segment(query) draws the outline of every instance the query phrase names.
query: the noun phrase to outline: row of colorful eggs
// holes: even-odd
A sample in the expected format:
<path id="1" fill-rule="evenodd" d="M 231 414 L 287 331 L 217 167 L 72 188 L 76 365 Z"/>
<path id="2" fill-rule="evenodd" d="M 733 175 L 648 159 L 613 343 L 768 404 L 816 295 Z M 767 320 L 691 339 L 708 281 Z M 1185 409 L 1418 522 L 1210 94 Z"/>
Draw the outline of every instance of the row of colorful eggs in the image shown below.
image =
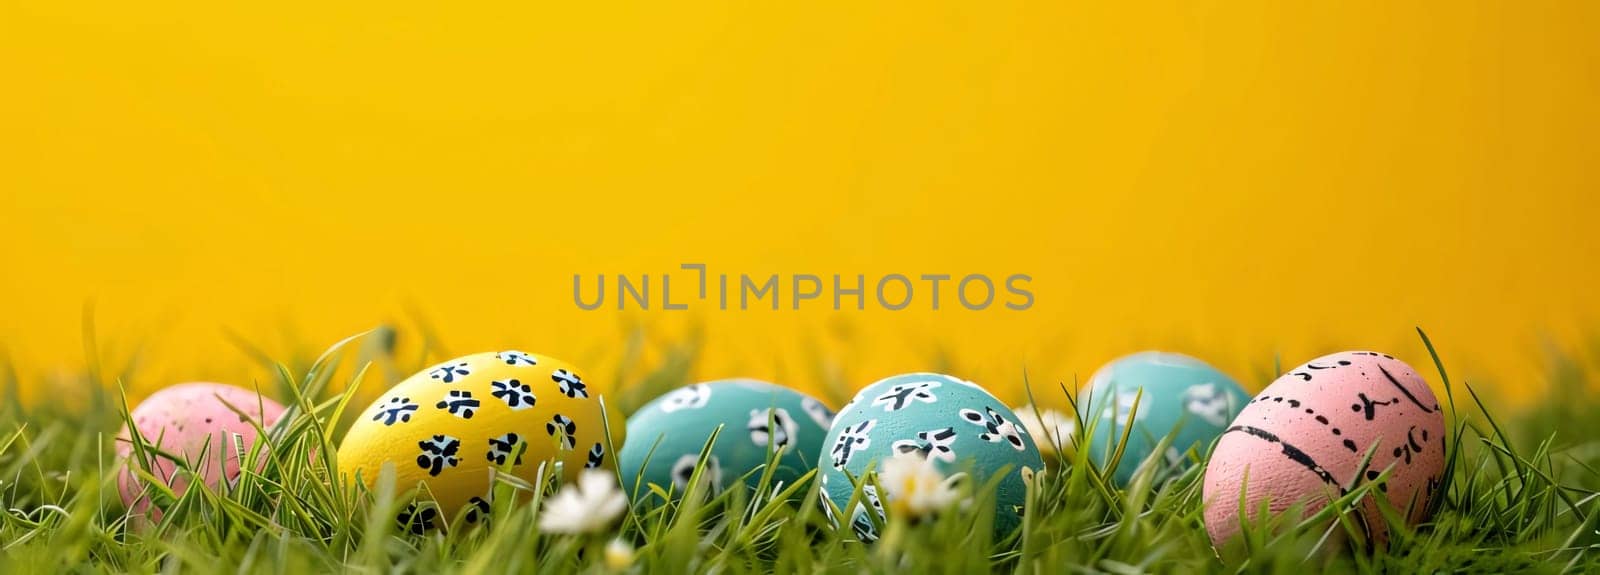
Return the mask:
<path id="1" fill-rule="evenodd" d="M 602 403 L 572 365 L 545 356 L 508 351 L 466 356 L 437 365 L 395 385 L 363 412 L 338 449 L 340 473 L 369 484 L 388 466 L 402 488 L 424 484 L 433 500 L 432 517 L 472 520 L 488 507 L 492 468 L 532 479 L 542 463 L 559 462 L 568 480 L 585 468 L 620 466 L 628 491 L 646 499 L 684 491 L 705 450 L 704 478 L 713 489 L 756 480 L 766 471 L 772 484 L 789 484 L 818 467 L 824 500 L 842 507 L 857 492 L 852 480 L 897 454 L 914 454 L 931 461 L 944 473 L 968 473 L 980 484 L 996 484 L 996 526 L 1003 531 L 1015 525 L 1025 499 L 1027 477 L 1045 466 L 1039 450 L 1066 442 L 1062 437 L 1034 438 L 1018 415 L 976 384 L 943 374 L 919 373 L 894 376 L 866 386 L 836 414 L 816 399 L 787 388 L 755 380 L 728 380 L 690 385 L 656 398 L 627 419 L 626 429 L 605 429 Z M 1285 374 L 1252 399 L 1233 379 L 1195 358 L 1149 351 L 1118 359 L 1095 373 L 1081 396 L 1079 420 L 1093 422 L 1083 442 L 1113 480 L 1126 485 L 1140 468 L 1175 469 L 1216 442 L 1204 480 L 1205 524 L 1218 544 L 1239 531 L 1238 510 L 1266 505 L 1276 513 L 1303 502 L 1312 510 L 1389 470 L 1382 494 L 1412 522 L 1422 520 L 1444 469 L 1442 412 L 1423 379 L 1410 366 L 1383 353 L 1347 352 L 1316 359 Z M 247 434 L 257 423 L 269 428 L 283 412 L 280 406 L 243 389 L 213 384 L 186 384 L 165 389 L 145 400 L 130 414 L 142 437 L 171 452 L 216 445 L 204 478 L 237 476 L 238 454 L 220 448 L 232 433 Z M 875 536 L 867 507 L 886 518 L 877 490 L 864 485 L 848 524 L 865 540 Z M 136 512 L 153 511 L 132 471 L 118 478 L 124 501 Z M 1384 522 L 1370 497 L 1361 510 L 1372 536 L 1382 538 Z M 153 459 L 153 476 L 178 483 L 171 460 Z M 118 452 L 126 457 L 132 448 L 125 430 Z M 771 455 L 776 467 L 762 470 Z M 614 459 L 607 447 L 621 446 Z"/>

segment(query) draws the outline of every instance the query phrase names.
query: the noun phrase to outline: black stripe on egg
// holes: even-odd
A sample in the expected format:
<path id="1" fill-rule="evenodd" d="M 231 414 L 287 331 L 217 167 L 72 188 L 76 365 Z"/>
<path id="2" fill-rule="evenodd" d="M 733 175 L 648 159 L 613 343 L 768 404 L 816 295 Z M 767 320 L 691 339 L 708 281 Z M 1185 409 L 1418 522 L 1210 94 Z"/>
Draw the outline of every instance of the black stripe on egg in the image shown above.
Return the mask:
<path id="1" fill-rule="evenodd" d="M 1284 441 L 1276 435 L 1268 431 L 1250 426 L 1236 426 L 1230 427 L 1225 433 L 1242 432 L 1278 445 L 1285 456 L 1291 460 L 1301 465 L 1319 477 L 1325 483 L 1339 489 L 1340 494 L 1343 495 L 1347 493 L 1346 489 L 1325 469 L 1319 464 L 1307 453 L 1293 445 Z"/>
<path id="2" fill-rule="evenodd" d="M 1379 365 L 1378 368 L 1385 378 L 1405 395 L 1409 400 L 1427 413 L 1432 413 L 1440 407 L 1437 404 L 1431 409 L 1423 404 L 1388 371 L 1383 366 Z"/>
<path id="3" fill-rule="evenodd" d="M 1329 428 L 1330 433 L 1335 436 L 1343 436 L 1341 428 L 1331 426 L 1330 420 L 1325 416 L 1317 414 L 1313 409 L 1308 407 L 1303 410 L 1308 415 L 1313 416 L 1316 421 L 1324 426 Z M 1250 403 L 1258 401 L 1271 401 L 1281 403 L 1286 401 L 1293 408 L 1298 408 L 1301 404 L 1300 400 L 1289 399 L 1279 396 L 1263 396 L 1252 399 Z M 1342 443 L 1344 447 L 1354 453 L 1359 451 L 1355 443 L 1351 439 L 1345 438 Z"/>

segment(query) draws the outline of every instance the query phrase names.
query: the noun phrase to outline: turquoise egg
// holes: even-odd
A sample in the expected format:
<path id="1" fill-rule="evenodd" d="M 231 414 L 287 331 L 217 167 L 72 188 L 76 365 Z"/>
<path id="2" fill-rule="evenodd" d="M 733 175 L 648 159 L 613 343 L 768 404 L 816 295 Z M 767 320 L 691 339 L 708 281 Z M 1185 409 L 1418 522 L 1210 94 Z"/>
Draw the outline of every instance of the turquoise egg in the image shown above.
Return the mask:
<path id="1" fill-rule="evenodd" d="M 986 485 L 997 472 L 1007 474 L 997 482 L 995 526 L 998 534 L 1008 533 L 1018 525 L 1026 496 L 1025 477 L 1044 467 L 1037 446 L 1013 412 L 992 395 L 974 383 L 946 375 L 930 373 L 914 373 L 889 377 L 863 388 L 835 417 L 818 457 L 823 498 L 841 508 L 849 503 L 853 490 L 851 476 L 859 478 L 898 453 L 916 453 L 935 462 L 935 466 L 943 474 L 970 473 L 971 485 Z M 887 520 L 883 500 L 871 484 L 863 486 L 863 501 L 850 510 L 849 524 L 862 541 L 876 540 L 878 534 L 871 518 L 866 515 L 869 504 L 880 522 Z M 822 505 L 832 524 L 839 526 L 831 506 Z"/>
<path id="2" fill-rule="evenodd" d="M 812 469 L 813 455 L 820 449 L 834 413 L 814 398 L 771 383 L 747 379 L 730 379 L 686 386 L 664 394 L 641 408 L 627 420 L 626 443 L 619 451 L 618 462 L 625 489 L 632 493 L 637 479 L 639 500 L 650 500 L 649 483 L 681 495 L 685 491 L 701 450 L 718 426 L 723 427 L 707 457 L 707 471 L 712 490 L 724 488 L 742 479 L 753 488 L 759 481 L 771 447 L 780 450 L 771 482 L 790 485 Z"/>
<path id="3" fill-rule="evenodd" d="M 1188 463 L 1183 453 L 1192 447 L 1203 452 L 1222 433 L 1251 397 L 1234 380 L 1201 360 L 1182 354 L 1148 351 L 1125 356 L 1104 366 L 1093 375 L 1080 395 L 1079 402 L 1085 413 L 1079 415 L 1084 429 L 1091 419 L 1096 419 L 1094 432 L 1089 438 L 1089 453 L 1101 466 L 1108 465 L 1114 443 L 1121 438 L 1136 398 L 1138 403 L 1133 430 L 1128 434 L 1127 445 L 1116 469 L 1107 471 L 1117 484 L 1126 486 L 1140 465 L 1149 458 L 1162 439 L 1173 433 L 1173 441 L 1160 458 L 1150 461 L 1159 465 L 1158 478 L 1164 477 L 1167 471 L 1182 469 Z"/>

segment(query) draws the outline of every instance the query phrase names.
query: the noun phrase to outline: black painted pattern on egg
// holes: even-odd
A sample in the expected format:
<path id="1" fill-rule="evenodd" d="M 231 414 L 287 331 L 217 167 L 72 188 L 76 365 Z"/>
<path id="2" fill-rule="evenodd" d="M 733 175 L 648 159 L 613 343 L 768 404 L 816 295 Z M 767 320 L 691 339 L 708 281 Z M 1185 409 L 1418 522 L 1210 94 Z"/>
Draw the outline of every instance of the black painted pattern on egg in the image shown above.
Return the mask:
<path id="1" fill-rule="evenodd" d="M 1373 399 L 1364 391 L 1357 391 L 1351 407 L 1352 412 L 1359 414 L 1367 421 L 1374 421 L 1381 408 L 1402 405 L 1401 396 L 1426 413 L 1436 413 L 1440 405 L 1426 406 L 1391 373 L 1382 364 L 1373 364 L 1385 378 L 1402 395 L 1384 399 Z M 1284 442 L 1274 434 L 1248 426 L 1232 426 L 1225 432 L 1242 431 L 1281 445 L 1286 456 L 1316 473 L 1324 482 L 1341 487 L 1341 494 L 1347 491 L 1304 451 Z M 1421 454 L 1429 438 L 1426 430 L 1410 425 L 1403 444 L 1391 449 L 1392 463 L 1412 464 L 1414 454 Z M 1316 413 L 1314 409 L 1308 407 L 1302 410 L 1335 436 L 1340 437 L 1342 446 L 1352 453 L 1360 453 L 1358 445 L 1352 440 L 1343 436 L 1343 431 L 1334 425 L 1326 415 Z M 1305 367 L 1290 374 L 1310 382 L 1313 373 L 1353 365 L 1349 360 L 1339 360 L 1331 364 L 1308 363 Z M 1291 408 L 1300 409 L 1301 401 L 1280 396 L 1259 396 L 1248 403 L 1262 402 L 1287 403 Z M 1394 361 L 1393 356 L 1371 352 L 1353 352 L 1349 355 L 1386 358 Z M 1370 481 L 1378 478 L 1382 473 L 1375 469 L 1368 469 L 1360 474 Z M 1387 484 L 1379 484 L 1379 489 L 1386 492 Z M 1429 477 L 1430 483 L 1437 483 L 1437 477 Z M 1404 412 L 1396 412 L 1394 416 L 1403 416 Z M 1367 372 L 1360 373 L 1368 381 Z"/>
<path id="2" fill-rule="evenodd" d="M 891 449 L 898 454 L 915 453 L 924 458 L 932 458 L 951 463 L 955 462 L 956 456 L 952 446 L 957 435 L 953 427 L 943 428 L 916 432 L 915 439 L 892 442 Z"/>
<path id="3" fill-rule="evenodd" d="M 491 505 L 489 501 L 481 497 L 474 496 L 469 499 L 463 519 L 469 524 L 477 524 L 481 523 L 487 526 L 490 516 Z"/>
<path id="4" fill-rule="evenodd" d="M 830 449 L 831 460 L 834 467 L 839 468 L 845 467 L 854 455 L 870 446 L 871 442 L 870 432 L 877 423 L 877 419 L 868 419 L 854 426 L 846 426 L 841 432 Z"/>
<path id="5" fill-rule="evenodd" d="M 560 392 L 570 398 L 588 398 L 588 394 L 586 390 L 586 386 L 578 375 L 567 370 L 563 369 L 557 369 L 552 373 L 551 378 L 558 386 Z"/>
<path id="6" fill-rule="evenodd" d="M 1015 424 L 989 406 L 985 406 L 982 413 L 972 409 L 964 408 L 958 411 L 959 416 L 967 422 L 981 427 L 985 430 L 977 436 L 981 439 L 991 443 L 1005 442 L 1018 451 L 1025 449 L 1025 445 Z"/>
<path id="7" fill-rule="evenodd" d="M 396 518 L 400 527 L 415 535 L 422 535 L 436 526 L 436 520 L 438 516 L 438 510 L 432 506 L 420 506 L 416 503 L 410 503 L 407 507 L 398 513 Z"/>
<path id="8" fill-rule="evenodd" d="M 555 414 L 551 421 L 546 424 L 547 433 L 558 440 L 561 450 L 569 450 L 573 448 L 575 440 L 575 435 L 577 427 L 575 421 L 568 417 L 561 414 Z"/>
<path id="9" fill-rule="evenodd" d="M 1395 387 L 1408 399 L 1418 407 L 1422 409 L 1427 413 L 1432 413 L 1440 408 L 1437 403 L 1431 408 L 1425 406 L 1386 369 L 1379 364 L 1378 368 L 1388 381 Z"/>
<path id="10" fill-rule="evenodd" d="M 528 446 L 517 433 L 508 433 L 496 438 L 488 438 L 489 449 L 487 453 L 487 460 L 498 465 L 504 465 L 509 458 L 515 466 L 522 464 L 524 455 Z"/>
<path id="11" fill-rule="evenodd" d="M 537 398 L 531 391 L 531 387 L 518 379 L 514 378 L 503 381 L 491 380 L 492 396 L 505 402 L 511 410 L 521 410 L 533 408 L 537 402 Z"/>
<path id="12" fill-rule="evenodd" d="M 470 375 L 471 371 L 468 362 L 458 362 L 453 364 L 448 363 L 437 367 L 429 372 L 430 378 L 445 383 L 454 383 L 457 378 Z"/>
<path id="13" fill-rule="evenodd" d="M 1333 426 L 1327 417 L 1316 413 L 1314 409 L 1308 407 L 1303 410 L 1305 414 L 1313 417 L 1315 421 L 1324 426 L 1329 428 L 1330 433 L 1335 436 L 1342 436 L 1343 432 L 1340 428 Z M 1249 403 L 1254 403 L 1258 401 L 1270 401 L 1278 403 L 1287 402 L 1291 408 L 1300 408 L 1301 402 L 1297 400 L 1273 396 L 1263 396 L 1252 399 Z M 1344 447 L 1352 452 L 1358 452 L 1356 444 L 1351 439 L 1345 438 L 1342 443 Z"/>
<path id="14" fill-rule="evenodd" d="M 515 366 L 521 365 L 524 366 L 534 366 L 538 363 L 536 358 L 527 353 L 513 350 L 514 351 L 503 351 L 495 354 L 496 359 L 503 361 L 506 365 Z"/>
<path id="15" fill-rule="evenodd" d="M 1358 351 L 1354 352 L 1349 352 L 1350 355 L 1376 357 L 1380 357 L 1392 360 L 1396 359 L 1394 356 L 1387 354 L 1365 351 Z"/>
<path id="16" fill-rule="evenodd" d="M 1325 483 L 1338 489 L 1341 495 L 1347 493 L 1346 489 L 1324 468 L 1319 464 L 1307 453 L 1270 432 L 1256 427 L 1235 425 L 1226 430 L 1225 433 L 1242 432 L 1275 444 L 1279 445 L 1282 453 L 1291 460 L 1303 466 L 1317 476 Z"/>
<path id="17" fill-rule="evenodd" d="M 456 466 L 459 462 L 457 455 L 460 445 L 460 440 L 447 435 L 434 435 L 430 439 L 419 441 L 418 445 L 421 450 L 416 459 L 418 466 L 428 471 L 431 476 L 438 476 L 444 468 Z"/>
<path id="18" fill-rule="evenodd" d="M 1293 372 L 1292 375 L 1299 377 L 1304 381 L 1311 381 L 1313 373 L 1317 371 L 1335 369 L 1352 365 L 1352 362 L 1345 360 L 1337 360 L 1334 364 L 1328 365 L 1320 365 L 1314 362 L 1307 363 L 1303 369 Z"/>
<path id="19" fill-rule="evenodd" d="M 419 405 L 411 402 L 410 398 L 397 396 L 389 399 L 387 403 L 381 405 L 379 411 L 372 417 L 372 421 L 381 421 L 387 426 L 392 426 L 397 423 L 409 423 L 413 413 L 419 409 Z"/>
<path id="20" fill-rule="evenodd" d="M 465 419 L 471 419 L 480 405 L 480 401 L 473 398 L 470 391 L 460 390 L 450 390 L 446 396 L 436 403 L 436 408 L 446 411 L 452 415 Z"/>

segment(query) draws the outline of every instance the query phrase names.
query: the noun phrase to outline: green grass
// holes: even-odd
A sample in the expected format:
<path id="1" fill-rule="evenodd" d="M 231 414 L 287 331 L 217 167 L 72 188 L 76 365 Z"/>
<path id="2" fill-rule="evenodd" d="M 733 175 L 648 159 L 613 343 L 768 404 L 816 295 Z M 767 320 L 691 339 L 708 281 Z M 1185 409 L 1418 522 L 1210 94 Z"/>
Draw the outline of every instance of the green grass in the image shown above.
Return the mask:
<path id="1" fill-rule="evenodd" d="M 386 330 L 338 345 L 320 358 L 298 357 L 281 364 L 243 346 L 278 375 L 262 389 L 293 409 L 263 445 L 268 462 L 259 473 L 246 471 L 234 487 L 155 496 L 166 516 L 155 525 L 132 525 L 117 497 L 111 439 L 125 422 L 125 402 L 117 384 L 128 369 L 108 370 L 93 359 L 75 382 L 51 384 L 51 396 L 73 398 L 24 406 L 16 397 L 21 381 L 0 365 L 0 573 L 61 572 L 227 572 L 300 573 L 345 570 L 365 572 L 734 572 L 1276 572 L 1337 571 L 1406 572 L 1600 572 L 1600 404 L 1585 357 L 1559 357 L 1543 375 L 1553 392 L 1516 411 L 1498 408 L 1481 390 L 1448 379 L 1438 356 L 1430 381 L 1446 382 L 1451 440 L 1445 496 L 1431 521 L 1412 530 L 1396 524 L 1388 546 L 1369 547 L 1339 511 L 1359 504 L 1364 488 L 1304 522 L 1281 517 L 1261 522 L 1225 548 L 1214 551 L 1201 524 L 1200 466 L 1161 482 L 1142 472 L 1129 490 L 1115 489 L 1083 455 L 1055 456 L 1030 492 L 1023 529 L 1005 540 L 992 540 L 987 505 L 949 509 L 937 519 L 915 523 L 893 516 L 875 544 L 863 544 L 830 527 L 817 505 L 817 488 L 811 480 L 785 486 L 780 494 L 763 476 L 761 489 L 688 494 L 679 505 L 632 511 L 609 533 L 586 536 L 545 536 L 536 528 L 539 504 L 554 482 L 501 481 L 489 528 L 416 536 L 401 532 L 392 517 L 412 495 L 382 483 L 372 491 L 344 485 L 328 472 L 357 380 L 379 389 L 392 374 L 376 376 L 364 367 L 377 358 L 389 366 L 421 367 L 427 354 L 409 360 L 387 357 L 396 334 Z M 618 369 L 628 386 L 613 398 L 624 414 L 663 390 L 685 383 L 698 349 L 693 339 L 664 344 L 653 366 L 633 362 Z M 616 539 L 635 549 L 631 563 L 608 565 L 605 547 Z M 1025 382 L 1031 396 L 1067 393 L 1073 382 Z M 645 338 L 632 338 L 623 358 L 636 358 Z"/>

